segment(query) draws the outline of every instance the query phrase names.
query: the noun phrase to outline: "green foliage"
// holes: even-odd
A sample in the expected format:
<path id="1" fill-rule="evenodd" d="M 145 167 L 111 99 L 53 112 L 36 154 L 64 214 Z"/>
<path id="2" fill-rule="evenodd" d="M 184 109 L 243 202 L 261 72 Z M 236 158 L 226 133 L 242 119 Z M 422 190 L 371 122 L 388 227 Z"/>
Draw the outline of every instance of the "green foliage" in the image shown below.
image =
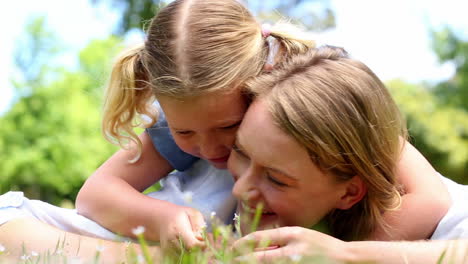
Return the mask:
<path id="1" fill-rule="evenodd" d="M 51 75 L 53 68 L 49 66 L 51 65 L 55 56 L 62 47 L 55 34 L 47 29 L 45 17 L 41 16 L 37 16 L 30 19 L 26 25 L 26 34 L 23 34 L 17 43 L 14 53 L 14 60 L 17 67 L 21 73 L 20 77 L 15 79 L 14 82 L 15 87 L 20 96 L 29 94 L 37 87 L 42 85 L 46 82 L 48 75 Z M 48 70 L 48 74 L 44 73 Z"/>
<path id="2" fill-rule="evenodd" d="M 118 10 L 121 15 L 121 18 L 116 28 L 116 34 L 123 35 L 132 29 L 136 29 L 140 30 L 144 29 L 147 23 L 159 12 L 160 8 L 164 6 L 167 1 L 155 0 L 91 0 L 95 4 L 104 2 L 109 5 Z"/>
<path id="3" fill-rule="evenodd" d="M 285 19 L 289 20 L 295 24 L 304 26 L 308 30 L 316 32 L 327 30 L 336 26 L 335 21 L 335 14 L 331 7 L 331 2 L 328 0 L 314 1 L 294 0 L 272 1 L 265 1 L 251 0 L 246 2 L 248 7 L 259 19 L 261 21 L 272 23 Z"/>
<path id="4" fill-rule="evenodd" d="M 468 166 L 468 112 L 450 105 L 441 104 L 436 96 L 427 88 L 421 85 L 408 84 L 398 80 L 395 80 L 387 84 L 400 108 L 406 117 L 408 122 L 408 127 L 412 142 L 423 154 L 440 173 L 459 182 L 468 184 L 468 176 L 466 173 Z"/>
<path id="5" fill-rule="evenodd" d="M 120 46 L 120 41 L 112 37 L 106 40 L 94 41 L 80 53 L 80 67 L 73 72 L 64 69 L 54 70 L 41 70 L 37 78 L 49 80 L 44 83 L 40 83 L 30 88 L 29 92 L 21 97 L 5 115 L 1 117 L 0 136 L 0 176 L 0 194 L 9 190 L 23 190 L 29 198 L 37 198 L 57 204 L 65 198 L 73 201 L 84 180 L 104 161 L 114 152 L 116 148 L 104 140 L 100 131 L 100 113 L 102 97 L 102 88 L 110 66 L 110 61 L 114 56 L 116 51 Z M 59 71 L 61 75 L 51 74 Z M 40 61 L 38 65 L 47 63 Z"/>
<path id="6" fill-rule="evenodd" d="M 462 108 L 466 111 L 468 111 L 468 42 L 461 39 L 449 27 L 437 32 L 432 33 L 434 50 L 442 63 L 447 62 L 454 63 L 456 71 L 454 76 L 450 79 L 441 83 L 435 87 L 435 93 L 447 104 Z"/>

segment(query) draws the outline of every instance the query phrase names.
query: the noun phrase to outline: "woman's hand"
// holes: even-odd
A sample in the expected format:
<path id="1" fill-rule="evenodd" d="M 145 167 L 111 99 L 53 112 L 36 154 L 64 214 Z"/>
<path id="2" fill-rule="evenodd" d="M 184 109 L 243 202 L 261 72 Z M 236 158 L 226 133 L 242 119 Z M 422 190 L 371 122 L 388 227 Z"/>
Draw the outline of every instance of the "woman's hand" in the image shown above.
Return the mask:
<path id="1" fill-rule="evenodd" d="M 283 227 L 279 228 L 254 232 L 240 239 L 234 243 L 234 249 L 241 254 L 240 260 L 253 258 L 260 262 L 269 262 L 287 259 L 294 261 L 300 260 L 301 258 L 326 257 L 338 262 L 344 261 L 347 256 L 346 246 L 346 242 L 337 239 L 328 235 L 312 230 L 300 227 Z M 251 251 L 253 245 L 254 252 Z"/>

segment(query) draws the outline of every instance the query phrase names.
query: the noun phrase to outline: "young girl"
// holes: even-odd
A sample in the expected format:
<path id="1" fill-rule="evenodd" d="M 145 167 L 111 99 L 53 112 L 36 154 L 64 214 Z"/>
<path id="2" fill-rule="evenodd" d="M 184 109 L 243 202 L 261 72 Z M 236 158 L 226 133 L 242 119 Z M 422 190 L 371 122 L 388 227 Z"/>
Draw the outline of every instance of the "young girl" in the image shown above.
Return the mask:
<path id="1" fill-rule="evenodd" d="M 132 236 L 130 230 L 138 225 L 146 226 L 146 238 L 160 242 L 164 246 L 171 243 L 178 244 L 180 237 L 188 247 L 201 244 L 196 235 L 201 229 L 212 211 L 224 222 L 231 222 L 236 200 L 231 196 L 232 178 L 225 169 L 237 129 L 247 108 L 247 104 L 241 89 L 245 80 L 260 73 L 268 60 L 269 50 L 275 50 L 275 44 L 270 45 L 266 35 L 272 36 L 284 50 L 283 56 L 304 52 L 314 45 L 313 41 L 302 40 L 289 34 L 283 34 L 274 27 L 262 34 L 261 27 L 245 7 L 236 0 L 185 1 L 179 0 L 171 3 L 160 11 L 149 26 L 145 44 L 123 54 L 115 64 L 107 91 L 103 127 L 105 137 L 125 146 L 100 167 L 87 181 L 79 193 L 76 205 L 79 213 L 92 219 L 109 229 L 127 236 Z M 133 120 L 142 114 L 153 123 L 157 122 L 138 137 L 133 130 L 136 125 Z M 164 177 L 163 190 L 149 196 L 141 195 L 142 191 Z M 153 108 L 155 99 L 162 110 L 155 113 Z M 176 175 L 169 175 L 174 169 L 178 171 Z"/>
<path id="2" fill-rule="evenodd" d="M 115 64 L 107 91 L 103 124 L 104 135 L 124 147 L 99 168 L 86 182 L 80 191 L 76 203 L 78 212 L 111 230 L 127 236 L 132 236 L 131 230 L 137 226 L 145 226 L 147 239 L 161 242 L 162 246 L 178 244 L 181 239 L 187 247 L 202 246 L 198 233 L 205 224 L 204 217 L 212 211 L 229 223 L 235 202 L 230 194 L 232 181 L 225 169 L 237 129 L 248 106 L 242 90 L 243 82 L 293 54 L 302 53 L 313 47 L 313 42 L 303 40 L 299 37 L 279 31 L 275 27 L 262 29 L 249 12 L 237 0 L 176 0 L 161 10 L 149 27 L 145 44 L 122 55 Z M 407 143 L 397 169 L 399 179 L 405 189 L 401 212 L 390 212 L 385 216 L 388 223 L 408 232 L 387 234 L 378 228 L 370 237 L 378 239 L 419 238 L 431 233 L 448 208 L 448 196 L 436 173 L 423 157 Z M 139 116 L 149 118 L 154 125 L 138 136 L 134 133 L 135 119 Z M 143 195 L 142 191 L 164 178 L 162 191 L 149 196 Z M 162 111 L 153 112 L 154 101 L 159 103 Z M 439 194 L 438 200 L 433 198 L 434 191 Z M 421 209 L 418 213 L 408 207 Z M 170 174 L 174 169 L 178 171 L 176 175 Z"/>

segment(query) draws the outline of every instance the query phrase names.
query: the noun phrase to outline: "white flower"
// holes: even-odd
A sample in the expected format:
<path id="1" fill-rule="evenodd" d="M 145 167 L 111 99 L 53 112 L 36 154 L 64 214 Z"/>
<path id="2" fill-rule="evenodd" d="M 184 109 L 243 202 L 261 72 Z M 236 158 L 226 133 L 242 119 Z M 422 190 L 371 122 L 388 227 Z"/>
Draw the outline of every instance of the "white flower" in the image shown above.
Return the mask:
<path id="1" fill-rule="evenodd" d="M 239 221 L 239 217 L 240 217 L 236 212 L 234 215 L 233 221 L 235 221 L 235 222 Z"/>
<path id="2" fill-rule="evenodd" d="M 145 261 L 144 257 L 141 255 L 137 255 L 137 263 L 144 263 Z"/>
<path id="3" fill-rule="evenodd" d="M 37 257 L 39 254 L 37 252 L 33 251 L 31 251 L 31 256 L 33 257 Z"/>
<path id="4" fill-rule="evenodd" d="M 216 212 L 212 211 L 210 216 L 212 220 L 216 215 Z"/>
<path id="5" fill-rule="evenodd" d="M 292 254 L 294 255 L 290 255 L 289 258 L 294 262 L 299 262 L 302 258 L 302 256 L 297 254 Z"/>
<path id="6" fill-rule="evenodd" d="M 28 255 L 23 255 L 19 258 L 22 260 L 24 260 L 24 261 L 29 259 L 31 257 Z"/>
<path id="7" fill-rule="evenodd" d="M 0 245 L 0 253 L 5 252 L 6 248 L 1 244 Z"/>
<path id="8" fill-rule="evenodd" d="M 192 203 L 193 199 L 193 192 L 189 191 L 185 192 L 183 192 L 183 198 L 186 203 Z"/>
<path id="9" fill-rule="evenodd" d="M 132 233 L 136 236 L 138 236 L 144 233 L 145 231 L 145 227 L 143 226 L 139 226 L 137 227 L 133 229 L 132 228 Z"/>

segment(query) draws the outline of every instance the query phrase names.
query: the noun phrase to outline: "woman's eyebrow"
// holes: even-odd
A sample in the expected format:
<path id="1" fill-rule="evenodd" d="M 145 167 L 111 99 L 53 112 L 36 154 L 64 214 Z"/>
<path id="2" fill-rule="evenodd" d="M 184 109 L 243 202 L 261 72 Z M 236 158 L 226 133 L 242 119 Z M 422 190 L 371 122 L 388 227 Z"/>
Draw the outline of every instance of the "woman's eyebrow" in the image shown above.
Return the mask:
<path id="1" fill-rule="evenodd" d="M 279 169 L 272 167 L 264 167 L 267 169 L 274 172 L 282 175 L 296 182 L 299 180 L 296 177 L 292 176 L 289 174 Z"/>
<path id="2" fill-rule="evenodd" d="M 244 148 L 243 148 L 241 143 L 240 143 L 238 134 L 240 133 L 236 133 L 235 138 L 234 144 L 237 148 L 238 149 L 245 153 L 245 152 Z"/>
<path id="3" fill-rule="evenodd" d="M 263 166 L 268 170 L 272 171 L 279 174 L 283 175 L 288 178 L 294 181 L 298 181 L 298 179 L 296 177 L 292 176 L 284 171 L 278 168 L 276 168 L 273 166 L 265 166 L 267 165 Z M 249 156 L 248 154 L 242 146 L 242 145 L 239 140 L 238 133 L 236 135 L 235 142 L 235 146 L 246 155 Z"/>

